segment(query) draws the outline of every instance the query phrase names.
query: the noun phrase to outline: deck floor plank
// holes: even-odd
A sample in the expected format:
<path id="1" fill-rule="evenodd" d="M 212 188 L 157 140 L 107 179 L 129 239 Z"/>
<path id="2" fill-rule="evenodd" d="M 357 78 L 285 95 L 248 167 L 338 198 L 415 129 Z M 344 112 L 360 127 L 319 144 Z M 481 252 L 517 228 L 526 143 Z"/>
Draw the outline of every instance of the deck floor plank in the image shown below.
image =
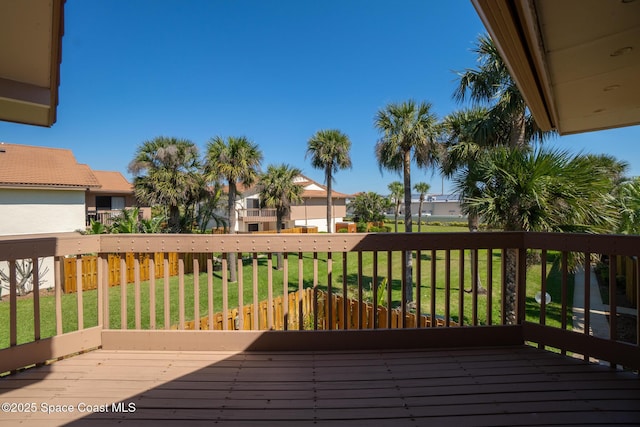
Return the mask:
<path id="1" fill-rule="evenodd" d="M 526 346 L 502 348 L 463 348 L 455 349 L 328 352 L 178 352 L 94 351 L 28 370 L 0 379 L 0 401 L 8 403 L 36 402 L 38 411 L 28 413 L 0 413 L 1 425 L 45 425 L 98 426 L 119 423 L 144 426 L 169 426 L 177 423 L 195 426 L 217 423 L 233 426 L 382 426 L 391 424 L 395 426 L 562 425 L 605 425 L 640 424 L 640 383 L 638 376 L 595 365 L 587 365 L 578 360 Z M 74 412 L 45 413 L 43 408 L 74 407 Z M 97 408 L 90 412 L 79 412 L 87 408 Z M 135 409 L 119 413 L 118 409 Z"/>

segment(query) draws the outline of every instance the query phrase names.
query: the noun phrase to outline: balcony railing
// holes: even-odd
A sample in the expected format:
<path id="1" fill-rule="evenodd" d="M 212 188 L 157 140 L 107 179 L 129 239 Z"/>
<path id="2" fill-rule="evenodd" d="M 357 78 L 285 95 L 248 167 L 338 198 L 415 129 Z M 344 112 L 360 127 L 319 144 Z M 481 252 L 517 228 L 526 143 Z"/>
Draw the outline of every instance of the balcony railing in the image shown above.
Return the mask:
<path id="1" fill-rule="evenodd" d="M 596 255 L 603 261 L 609 283 L 616 283 L 621 258 L 640 255 L 640 237 L 512 232 L 508 233 L 459 233 L 275 235 L 54 235 L 8 236 L 0 238 L 0 268 L 6 275 L 0 311 L 0 373 L 99 347 L 117 349 L 177 349 L 186 350 L 252 348 L 320 349 L 339 344 L 349 348 L 374 348 L 385 343 L 403 348 L 423 346 L 511 343 L 529 343 L 587 359 L 595 359 L 636 370 L 640 369 L 637 313 L 633 340 L 622 341 L 616 326 L 621 309 L 616 286 L 609 286 L 606 310 L 608 337 L 591 333 L 602 307 L 595 307 L 590 273 L 580 279 L 583 307 L 571 307 L 572 271 L 589 270 Z M 76 258 L 76 283 L 82 283 L 85 275 L 96 274 L 97 289 L 63 294 L 64 258 Z M 110 254 L 120 254 L 119 287 L 110 282 Z M 82 271 L 84 254 L 98 254 L 94 272 Z M 169 253 L 177 253 L 178 275 L 170 276 Z M 637 261 L 628 272 L 636 277 L 634 303 L 638 307 L 637 279 L 640 275 Z M 128 279 L 126 253 L 133 253 L 133 280 Z M 412 294 L 407 293 L 407 265 L 412 265 Z M 582 316 L 582 328 L 572 329 L 572 316 Z M 17 297 L 20 290 L 31 285 L 33 292 L 26 297 Z M 237 282 L 231 282 L 229 264 L 236 265 Z M 551 302 L 536 297 L 537 292 L 554 294 Z M 509 302 L 514 301 L 515 315 L 509 322 Z M 371 329 L 366 334 L 352 335 L 350 329 Z M 532 262 L 531 251 L 539 252 L 542 262 Z M 51 295 L 41 292 L 46 284 L 53 284 Z M 46 263 L 53 265 L 46 278 Z M 163 274 L 156 274 L 161 262 Z M 513 281 L 515 294 L 509 290 Z"/>
<path id="2" fill-rule="evenodd" d="M 246 220 L 257 221 L 276 221 L 276 210 L 267 208 L 263 209 L 255 208 L 249 209 L 239 209 L 239 217 Z"/>
<path id="3" fill-rule="evenodd" d="M 98 211 L 92 211 L 87 213 L 86 225 L 89 226 L 91 222 L 91 220 L 99 222 L 105 225 L 112 225 L 115 219 L 122 214 L 122 210 L 100 210 Z"/>

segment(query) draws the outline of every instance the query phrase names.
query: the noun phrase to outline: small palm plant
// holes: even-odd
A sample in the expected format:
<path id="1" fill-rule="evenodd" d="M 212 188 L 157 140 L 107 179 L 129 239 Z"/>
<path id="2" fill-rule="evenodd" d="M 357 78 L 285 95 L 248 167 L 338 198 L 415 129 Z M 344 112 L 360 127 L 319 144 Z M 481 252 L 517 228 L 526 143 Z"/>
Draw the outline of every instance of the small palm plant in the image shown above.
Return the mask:
<path id="1" fill-rule="evenodd" d="M 98 221 L 91 219 L 90 222 L 90 226 L 85 233 L 90 234 L 105 234 L 109 232 L 109 231 L 108 227 L 104 224 Z"/>
<path id="2" fill-rule="evenodd" d="M 112 233 L 137 233 L 140 231 L 139 208 L 136 207 L 131 209 L 123 209 L 120 215 L 114 219 L 112 227 Z"/>

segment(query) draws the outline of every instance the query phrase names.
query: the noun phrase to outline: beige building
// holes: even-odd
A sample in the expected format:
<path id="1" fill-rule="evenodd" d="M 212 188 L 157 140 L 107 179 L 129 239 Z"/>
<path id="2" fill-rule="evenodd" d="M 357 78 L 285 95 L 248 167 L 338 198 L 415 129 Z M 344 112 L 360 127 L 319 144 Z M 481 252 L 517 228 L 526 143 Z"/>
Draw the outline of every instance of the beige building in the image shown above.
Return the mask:
<path id="1" fill-rule="evenodd" d="M 110 171 L 92 171 L 97 179 L 100 187 L 96 188 L 91 188 L 86 194 L 86 203 L 87 225 L 92 219 L 98 221 L 104 224 L 108 224 L 126 208 L 130 208 L 137 205 L 134 193 L 134 187 L 120 172 Z M 151 218 L 151 209 L 148 207 L 140 207 L 140 212 L 143 218 Z"/>
<path id="2" fill-rule="evenodd" d="M 66 149 L 42 147 L 5 143 L 0 143 L 0 235 L 66 232 L 83 230 L 91 218 L 103 221 L 112 217 L 123 209 L 135 206 L 133 187 L 119 172 L 92 171 L 88 165 L 78 163 L 70 150 Z"/>
<path id="3" fill-rule="evenodd" d="M 303 186 L 302 203 L 292 206 L 290 213 L 283 221 L 283 228 L 304 227 L 317 227 L 318 231 L 327 231 L 326 213 L 327 209 L 327 188 L 303 175 L 299 175 L 295 180 L 297 184 Z M 251 187 L 239 189 L 242 195 L 236 202 L 236 211 L 237 219 L 235 232 L 255 232 L 276 230 L 276 216 L 275 209 L 260 208 L 259 189 L 256 185 Z M 333 206 L 332 221 L 334 230 L 336 222 L 342 222 L 346 212 L 346 199 L 350 196 L 336 191 L 332 191 Z"/>
<path id="4" fill-rule="evenodd" d="M 86 222 L 85 201 L 85 193 L 92 189 L 97 189 L 100 185 L 96 177 L 88 166 L 78 163 L 70 150 L 3 143 L 0 146 L 0 235 L 64 232 L 73 231 L 84 228 Z"/>

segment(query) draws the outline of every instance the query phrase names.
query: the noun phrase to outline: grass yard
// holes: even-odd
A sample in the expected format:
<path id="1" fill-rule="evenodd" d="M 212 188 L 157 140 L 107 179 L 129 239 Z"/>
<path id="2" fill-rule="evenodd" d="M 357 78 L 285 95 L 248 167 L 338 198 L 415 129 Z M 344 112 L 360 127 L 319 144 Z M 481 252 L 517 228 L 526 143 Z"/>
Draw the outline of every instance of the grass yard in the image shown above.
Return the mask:
<path id="1" fill-rule="evenodd" d="M 459 309 L 459 264 L 462 251 L 451 251 L 450 289 L 451 319 L 457 322 L 461 315 L 469 325 L 472 319 L 472 295 L 464 292 L 462 314 Z M 547 287 L 553 301 L 547 308 L 547 325 L 561 326 L 559 255 L 549 252 L 547 259 Z M 18 344 L 34 340 L 33 315 L 33 298 L 25 297 L 18 300 Z M 539 306 L 534 299 L 535 293 L 540 290 L 540 265 L 530 267 L 527 276 L 527 320 L 538 322 L 539 317 Z M 429 313 L 431 305 L 431 251 L 421 252 L 421 304 L 423 313 Z M 55 301 L 52 294 L 40 297 L 41 337 L 47 337 L 55 334 Z M 436 251 L 436 314 L 443 317 L 445 310 L 445 251 Z M 493 281 L 492 294 L 493 302 L 490 314 L 494 324 L 500 323 L 500 292 L 501 258 L 499 252 L 494 251 L 492 258 Z M 77 330 L 77 294 L 62 294 L 63 332 Z M 401 252 L 393 252 L 392 258 L 391 286 L 392 292 L 392 306 L 399 307 L 401 299 Z M 362 269 L 363 299 L 372 302 L 373 264 L 373 253 L 367 252 L 362 254 Z M 83 291 L 84 328 L 97 326 L 97 291 Z M 349 297 L 357 297 L 358 272 L 358 257 L 356 253 L 347 253 L 346 258 L 347 272 L 346 279 Z M 121 288 L 117 286 L 109 289 L 110 328 L 120 328 Z M 262 253 L 258 259 L 258 301 L 266 300 L 268 293 L 268 257 Z M 245 258 L 243 272 L 243 305 L 252 304 L 253 279 L 252 258 Z M 332 257 L 332 292 L 341 294 L 343 287 L 343 254 L 335 253 Z M 6 298 L 0 305 L 0 348 L 9 347 L 9 308 Z M 194 316 L 194 275 L 185 275 L 185 318 L 190 321 Z M 156 279 L 156 328 L 164 328 L 164 283 L 162 279 Z M 140 287 L 141 313 L 142 329 L 149 328 L 149 282 L 143 282 Z M 298 290 L 298 254 L 288 254 L 288 292 Z M 170 324 L 178 323 L 178 278 L 173 276 L 170 280 Z M 199 277 L 199 294 L 200 316 L 205 316 L 208 312 L 207 274 L 201 273 Z M 305 288 L 313 286 L 313 253 L 303 254 L 303 284 Z M 222 311 L 221 271 L 216 271 L 213 276 L 214 312 Z M 318 287 L 323 290 L 327 289 L 327 254 L 318 254 Z M 127 286 L 128 328 L 135 328 L 134 310 L 135 292 L 133 283 Z M 283 295 L 284 287 L 283 271 L 272 268 L 273 296 Z M 487 287 L 487 251 L 480 249 L 478 269 L 482 286 Z M 471 289 L 471 262 L 470 251 L 464 251 L 464 278 L 463 289 Z M 487 323 L 486 295 L 479 295 L 477 314 L 480 325 Z M 387 252 L 378 252 L 378 284 L 387 274 Z M 238 306 L 238 285 L 234 283 L 228 286 L 229 309 Z M 429 226 L 427 231 L 466 231 L 463 227 L 442 226 L 438 228 Z M 414 267 L 414 283 L 418 269 Z M 573 298 L 568 295 L 569 306 Z M 272 265 L 276 265 L 275 254 Z"/>

